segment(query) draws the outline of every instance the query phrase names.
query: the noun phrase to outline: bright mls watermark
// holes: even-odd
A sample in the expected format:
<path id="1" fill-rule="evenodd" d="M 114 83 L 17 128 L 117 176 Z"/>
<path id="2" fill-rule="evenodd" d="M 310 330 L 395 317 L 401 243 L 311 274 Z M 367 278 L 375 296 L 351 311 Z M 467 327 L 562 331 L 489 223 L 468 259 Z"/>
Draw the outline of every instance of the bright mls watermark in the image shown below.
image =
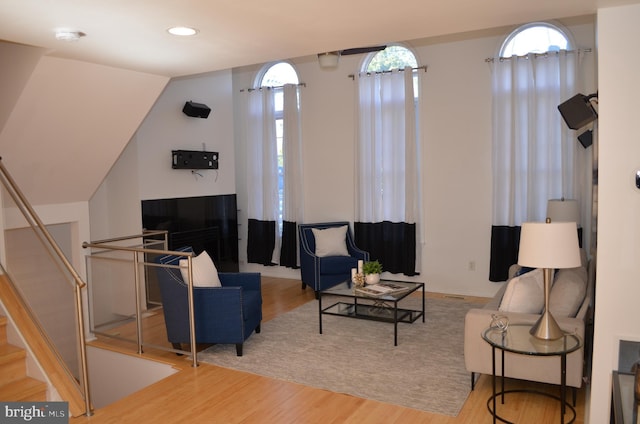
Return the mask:
<path id="1" fill-rule="evenodd" d="M 9 424 L 14 423 L 58 424 L 68 424 L 69 420 L 68 402 L 0 402 L 0 422 Z"/>

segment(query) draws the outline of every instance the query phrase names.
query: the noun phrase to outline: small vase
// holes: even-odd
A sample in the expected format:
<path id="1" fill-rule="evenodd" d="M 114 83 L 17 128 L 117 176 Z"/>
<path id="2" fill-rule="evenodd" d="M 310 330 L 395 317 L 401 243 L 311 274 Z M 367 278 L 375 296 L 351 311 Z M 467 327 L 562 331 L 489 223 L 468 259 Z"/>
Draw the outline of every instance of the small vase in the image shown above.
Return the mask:
<path id="1" fill-rule="evenodd" d="M 380 275 L 378 274 L 367 274 L 365 277 L 365 280 L 368 285 L 377 284 L 380 280 Z"/>

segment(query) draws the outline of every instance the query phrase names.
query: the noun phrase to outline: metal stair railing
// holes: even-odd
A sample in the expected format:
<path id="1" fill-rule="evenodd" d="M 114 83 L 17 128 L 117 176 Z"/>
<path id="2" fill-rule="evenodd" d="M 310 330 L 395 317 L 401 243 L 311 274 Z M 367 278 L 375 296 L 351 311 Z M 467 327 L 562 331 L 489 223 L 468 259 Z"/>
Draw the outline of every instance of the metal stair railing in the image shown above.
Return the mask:
<path id="1" fill-rule="evenodd" d="M 64 254 L 60 247 L 39 217 L 5 167 L 0 157 L 0 179 L 6 191 L 14 201 L 17 208 L 26 220 L 28 224 L 62 269 L 72 277 L 70 283 L 74 293 L 75 316 L 77 327 L 80 376 L 78 382 L 61 355 L 34 311 L 30 308 L 28 300 L 21 294 L 21 290 L 15 284 L 12 277 L 7 279 L 8 283 L 12 286 L 16 294 L 23 304 L 21 306 L 28 314 L 32 323 L 37 327 L 38 331 L 50 350 L 58 360 L 68 377 L 82 393 L 84 400 L 85 414 L 89 416 L 93 415 L 89 384 L 85 330 L 85 324 L 82 297 L 82 290 L 86 284 Z"/>
<path id="2" fill-rule="evenodd" d="M 142 323 L 144 314 L 141 307 L 142 303 L 140 298 L 141 288 L 141 277 L 138 265 L 142 264 L 146 267 L 177 267 L 172 265 L 163 265 L 155 263 L 150 263 L 140 259 L 149 255 L 166 255 L 183 256 L 187 261 L 188 281 L 184 282 L 188 285 L 187 295 L 190 335 L 190 351 L 193 368 L 198 366 L 193 297 L 193 275 L 192 260 L 194 256 L 192 252 L 172 251 L 167 249 L 167 238 L 168 232 L 163 230 L 146 230 L 141 234 L 88 242 L 83 242 L 82 247 L 94 249 L 87 259 L 95 258 L 104 252 L 123 252 L 132 255 L 131 263 L 133 268 L 133 286 L 135 301 L 135 308 L 136 340 L 137 353 L 142 355 L 144 346 L 148 346 L 162 350 L 180 353 L 184 353 L 185 351 L 145 343 L 143 337 L 143 327 Z M 122 246 L 116 243 L 138 239 L 143 239 L 142 247 L 135 245 Z M 94 328 L 94 332 L 103 336 L 116 338 L 126 341 L 130 340 L 98 331 Z M 146 247 L 161 243 L 164 249 L 154 249 Z M 163 235 L 165 240 L 158 240 L 153 237 Z M 113 258 L 105 258 L 113 261 Z"/>

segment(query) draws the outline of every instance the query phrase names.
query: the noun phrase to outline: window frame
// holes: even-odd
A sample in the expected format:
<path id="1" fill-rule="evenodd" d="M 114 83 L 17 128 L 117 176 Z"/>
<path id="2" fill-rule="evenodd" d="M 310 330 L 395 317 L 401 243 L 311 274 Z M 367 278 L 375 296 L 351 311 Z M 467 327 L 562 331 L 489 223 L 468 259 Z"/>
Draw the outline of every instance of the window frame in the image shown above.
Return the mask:
<path id="1" fill-rule="evenodd" d="M 560 24 L 552 21 L 537 21 L 521 25 L 518 26 L 511 31 L 503 40 L 498 48 L 497 57 L 502 58 L 507 58 L 512 56 L 505 56 L 504 51 L 510 42 L 526 30 L 536 27 L 544 27 L 552 29 L 563 35 L 567 42 L 567 46 L 566 50 L 569 51 L 575 49 L 576 43 L 571 33 L 567 28 Z M 524 56 L 527 54 L 544 54 L 544 52 L 529 52 L 523 55 L 515 55 L 518 56 Z M 549 52 L 548 48 L 545 52 Z"/>
<path id="2" fill-rule="evenodd" d="M 419 62 L 418 57 L 415 51 L 409 47 L 401 43 L 393 43 L 387 45 L 385 49 L 379 51 L 368 53 L 364 58 L 362 62 L 361 68 L 361 72 L 365 73 L 380 72 L 389 72 L 392 70 L 375 71 L 371 71 L 368 69 L 371 63 L 376 56 L 380 54 L 387 49 L 391 47 L 399 47 L 405 49 L 412 54 L 415 61 L 415 65 L 411 64 L 405 65 L 414 68 L 419 67 Z M 398 69 L 397 67 L 392 69 Z"/>

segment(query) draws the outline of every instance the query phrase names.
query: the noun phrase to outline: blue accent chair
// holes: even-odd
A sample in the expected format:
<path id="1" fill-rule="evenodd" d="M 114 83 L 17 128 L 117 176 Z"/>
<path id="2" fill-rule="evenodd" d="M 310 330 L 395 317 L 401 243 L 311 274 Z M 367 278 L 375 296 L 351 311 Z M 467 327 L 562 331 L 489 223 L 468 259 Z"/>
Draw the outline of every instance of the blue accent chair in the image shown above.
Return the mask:
<path id="1" fill-rule="evenodd" d="M 253 332 L 260 333 L 262 313 L 261 275 L 257 273 L 218 273 L 223 287 L 193 287 L 196 343 L 211 344 L 235 344 L 237 356 L 243 356 L 243 343 Z M 188 307 L 188 285 L 183 279 L 179 268 L 165 267 L 156 267 L 168 339 L 175 349 L 181 349 L 181 343 L 190 343 Z M 156 258 L 155 263 L 166 265 L 179 265 L 179 260 L 185 256 L 167 255 Z M 179 251 L 191 251 L 190 248 L 184 248 Z"/>
<path id="2" fill-rule="evenodd" d="M 327 289 L 340 283 L 351 279 L 351 268 L 357 268 L 358 260 L 369 261 L 369 253 L 358 248 L 355 244 L 351 231 L 349 222 L 331 222 L 327 223 L 298 224 L 299 238 L 299 245 L 301 277 L 303 290 L 307 286 L 312 287 L 317 297 L 318 291 Z M 350 256 L 330 256 L 320 257 L 316 256 L 315 251 L 316 246 L 315 239 L 312 229 L 324 229 L 334 227 L 338 227 L 347 225 L 346 240 L 347 250 Z"/>

